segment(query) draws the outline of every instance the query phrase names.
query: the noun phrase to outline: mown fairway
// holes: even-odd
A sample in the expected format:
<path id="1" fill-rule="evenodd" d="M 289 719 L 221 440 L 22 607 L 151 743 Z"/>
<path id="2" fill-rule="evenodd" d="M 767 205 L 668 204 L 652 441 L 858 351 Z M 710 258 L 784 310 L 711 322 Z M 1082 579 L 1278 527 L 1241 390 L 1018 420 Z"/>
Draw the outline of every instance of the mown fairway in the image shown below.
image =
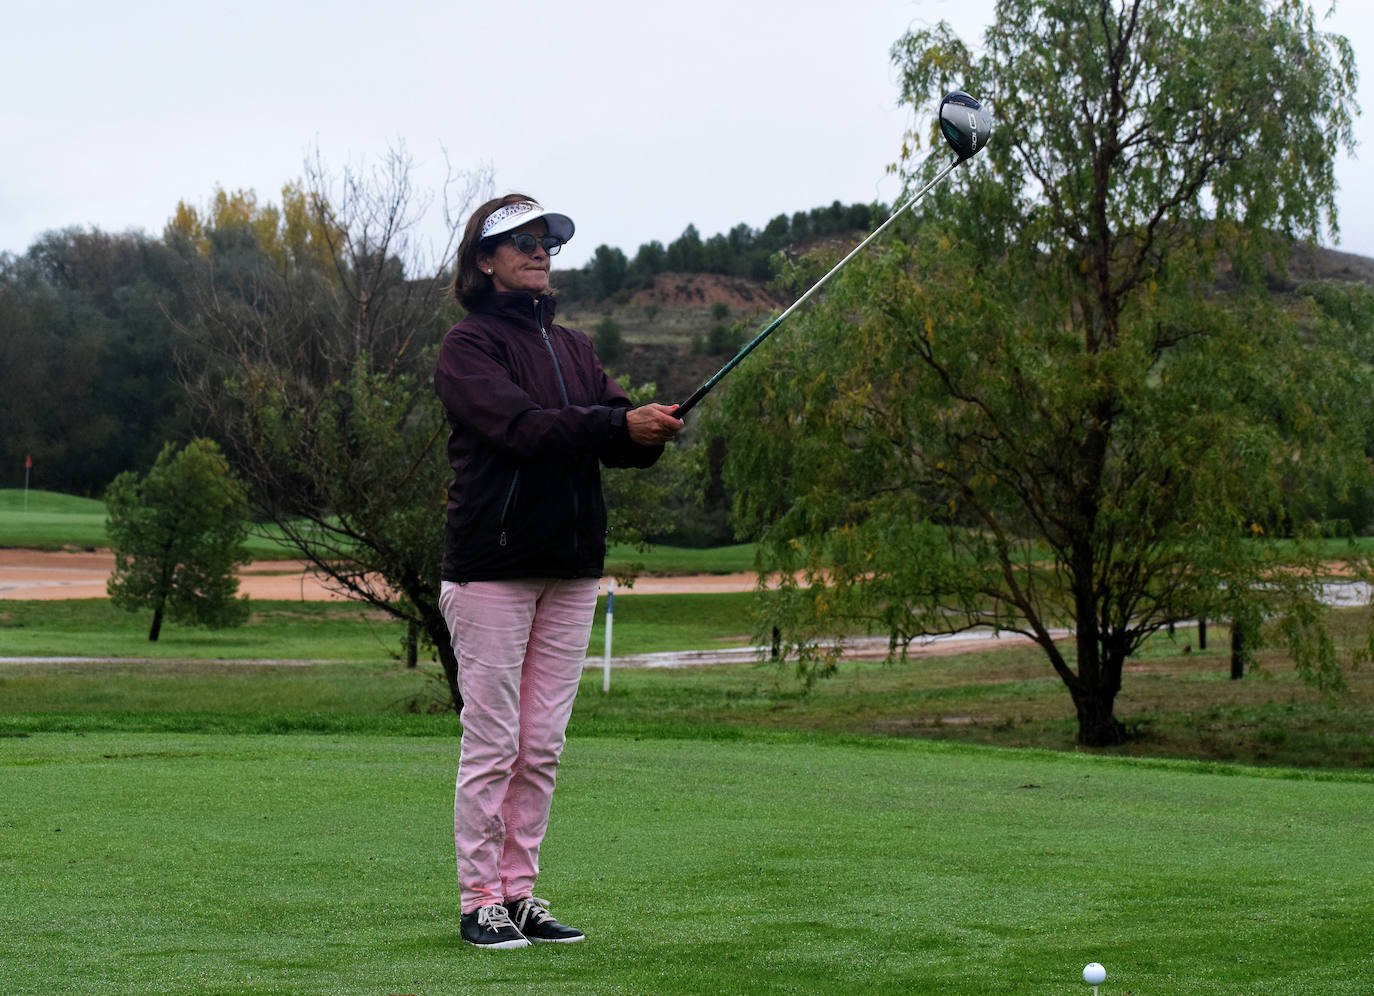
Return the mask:
<path id="1" fill-rule="evenodd" d="M 1201 653 L 1192 630 L 1154 640 L 1131 666 L 1118 708 L 1135 738 L 1117 757 L 1072 753 L 1072 705 L 1036 651 L 1011 648 L 885 664 L 854 662 L 809 689 L 784 666 L 761 663 L 673 671 L 617 670 L 609 696 L 589 671 L 574 715 L 539 892 L 591 938 L 583 945 L 503 953 L 471 950 L 458 940 L 450 819 L 459 730 L 430 664 L 411 671 L 398 662 L 401 626 L 345 603 L 258 602 L 248 626 L 219 632 L 170 626 L 156 645 L 146 642 L 146 619 L 91 601 L 0 603 L 0 656 L 111 656 L 122 661 L 0 662 L 0 980 L 14 993 L 536 994 L 857 993 L 1086 993 L 1079 972 L 1092 959 L 1108 966 L 1102 995 L 1201 993 L 1277 996 L 1374 992 L 1370 950 L 1374 839 L 1374 675 L 1354 672 L 1349 696 L 1327 699 L 1300 684 L 1280 654 L 1264 653 L 1265 674 L 1228 682 L 1223 627 Z M 616 600 L 616 653 L 739 644 L 751 638 L 750 594 L 681 596 L 633 595 Z M 1337 632 L 1344 646 L 1361 638 L 1367 610 L 1346 611 Z M 1242 760 L 1248 767 L 1170 759 Z"/>
<path id="2" fill-rule="evenodd" d="M 458 942 L 449 817 L 457 743 L 453 737 L 42 734 L 0 745 L 0 927 L 7 991 L 84 993 L 541 993 L 1081 993 L 1080 968 L 1092 959 L 1108 966 L 1106 993 L 1350 994 L 1370 992 L 1371 778 L 1278 777 L 1234 769 L 891 741 L 748 737 L 731 741 L 586 737 L 569 745 L 540 890 L 590 934 L 587 944 L 504 953 L 474 951 Z"/>
<path id="3" fill-rule="evenodd" d="M 0 489 L 0 546 L 19 546 L 40 549 L 56 549 L 66 545 L 80 547 L 97 547 L 107 545 L 105 528 L 106 510 L 102 501 L 37 490 L 27 493 L 14 489 Z"/>

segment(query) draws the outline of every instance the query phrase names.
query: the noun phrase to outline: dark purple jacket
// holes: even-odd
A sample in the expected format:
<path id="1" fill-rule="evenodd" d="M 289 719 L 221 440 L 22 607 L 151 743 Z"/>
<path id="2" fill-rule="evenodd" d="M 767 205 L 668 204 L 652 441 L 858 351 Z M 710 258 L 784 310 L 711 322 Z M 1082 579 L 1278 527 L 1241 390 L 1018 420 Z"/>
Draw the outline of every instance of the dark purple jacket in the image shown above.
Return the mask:
<path id="1" fill-rule="evenodd" d="M 612 467 L 649 467 L 661 456 L 662 448 L 632 443 L 625 424 L 630 402 L 623 390 L 605 373 L 586 334 L 554 324 L 554 298 L 490 292 L 443 340 L 436 368 L 435 389 L 446 411 L 450 429 L 447 452 L 455 476 L 449 488 L 442 579 L 458 582 L 538 577 L 561 578 L 601 576 L 604 567 L 606 518 L 598 461 Z"/>

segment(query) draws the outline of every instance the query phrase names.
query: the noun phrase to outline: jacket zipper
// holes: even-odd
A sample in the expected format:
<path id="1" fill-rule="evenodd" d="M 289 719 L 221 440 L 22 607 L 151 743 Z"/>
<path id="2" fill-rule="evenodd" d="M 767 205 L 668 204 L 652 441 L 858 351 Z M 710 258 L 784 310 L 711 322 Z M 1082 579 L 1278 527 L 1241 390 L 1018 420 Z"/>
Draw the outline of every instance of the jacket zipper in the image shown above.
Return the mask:
<path id="1" fill-rule="evenodd" d="M 580 501 L 576 492 L 574 490 L 573 497 L 573 551 L 574 559 L 580 559 L 580 539 L 578 526 L 580 521 Z"/>
<path id="2" fill-rule="evenodd" d="M 541 315 L 537 320 L 545 344 L 553 363 L 554 370 L 564 405 L 570 405 L 570 401 L 555 348 L 547 331 L 543 324 Z M 580 515 L 580 502 L 574 490 L 573 497 L 573 554 L 575 560 L 579 556 L 580 546 L 577 525 Z M 540 305 L 536 300 L 536 311 Z"/>
<path id="3" fill-rule="evenodd" d="M 550 337 L 539 316 L 536 314 L 536 322 L 553 364 L 555 374 L 564 404 L 570 404 L 569 398 L 558 358 Z M 499 526 L 499 545 L 504 548 L 508 543 L 508 536 L 506 526 L 508 516 L 519 480 L 520 472 L 517 468 L 512 478 L 503 503 Z M 574 522 L 576 522 L 580 503 L 575 492 L 573 496 L 574 514 Z M 573 544 L 575 554 L 580 545 L 574 526 Z M 539 306 L 537 301 L 535 305 L 537 311 Z"/>
<path id="4" fill-rule="evenodd" d="M 564 405 L 569 405 L 570 401 L 557 355 L 548 333 L 542 322 L 542 316 L 538 315 L 539 303 L 536 299 L 535 305 L 536 311 L 536 320 L 545 344 L 553 362 L 554 370 Z"/>
<path id="5" fill-rule="evenodd" d="M 518 468 L 513 475 L 503 503 L 499 525 L 500 529 L 499 540 L 499 545 L 503 547 L 507 546 L 507 533 L 505 528 L 508 515 L 519 480 L 520 472 Z"/>

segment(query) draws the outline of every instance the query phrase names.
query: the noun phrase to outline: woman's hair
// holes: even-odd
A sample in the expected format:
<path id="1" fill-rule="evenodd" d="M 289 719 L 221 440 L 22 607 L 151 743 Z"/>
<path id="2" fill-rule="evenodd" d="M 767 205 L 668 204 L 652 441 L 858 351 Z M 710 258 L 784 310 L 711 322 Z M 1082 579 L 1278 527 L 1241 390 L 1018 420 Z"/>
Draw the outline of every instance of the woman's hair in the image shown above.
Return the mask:
<path id="1" fill-rule="evenodd" d="M 453 295 L 469 312 L 492 287 L 491 277 L 479 270 L 477 258 L 481 252 L 481 231 L 488 217 L 500 208 L 513 203 L 534 202 L 535 198 L 519 193 L 512 193 L 488 201 L 475 210 L 468 221 L 458 250 L 454 280 L 451 288 Z"/>

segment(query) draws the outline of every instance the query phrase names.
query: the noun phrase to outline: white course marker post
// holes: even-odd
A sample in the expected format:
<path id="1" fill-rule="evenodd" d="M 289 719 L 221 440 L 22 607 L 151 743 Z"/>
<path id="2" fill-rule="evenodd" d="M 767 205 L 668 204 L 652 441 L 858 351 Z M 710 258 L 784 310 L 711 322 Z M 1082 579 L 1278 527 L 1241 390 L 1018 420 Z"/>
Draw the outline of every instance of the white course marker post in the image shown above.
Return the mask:
<path id="1" fill-rule="evenodd" d="M 604 652 L 603 659 L 603 693 L 608 693 L 610 687 L 613 617 L 614 578 L 608 580 L 608 589 L 606 603 Z"/>

